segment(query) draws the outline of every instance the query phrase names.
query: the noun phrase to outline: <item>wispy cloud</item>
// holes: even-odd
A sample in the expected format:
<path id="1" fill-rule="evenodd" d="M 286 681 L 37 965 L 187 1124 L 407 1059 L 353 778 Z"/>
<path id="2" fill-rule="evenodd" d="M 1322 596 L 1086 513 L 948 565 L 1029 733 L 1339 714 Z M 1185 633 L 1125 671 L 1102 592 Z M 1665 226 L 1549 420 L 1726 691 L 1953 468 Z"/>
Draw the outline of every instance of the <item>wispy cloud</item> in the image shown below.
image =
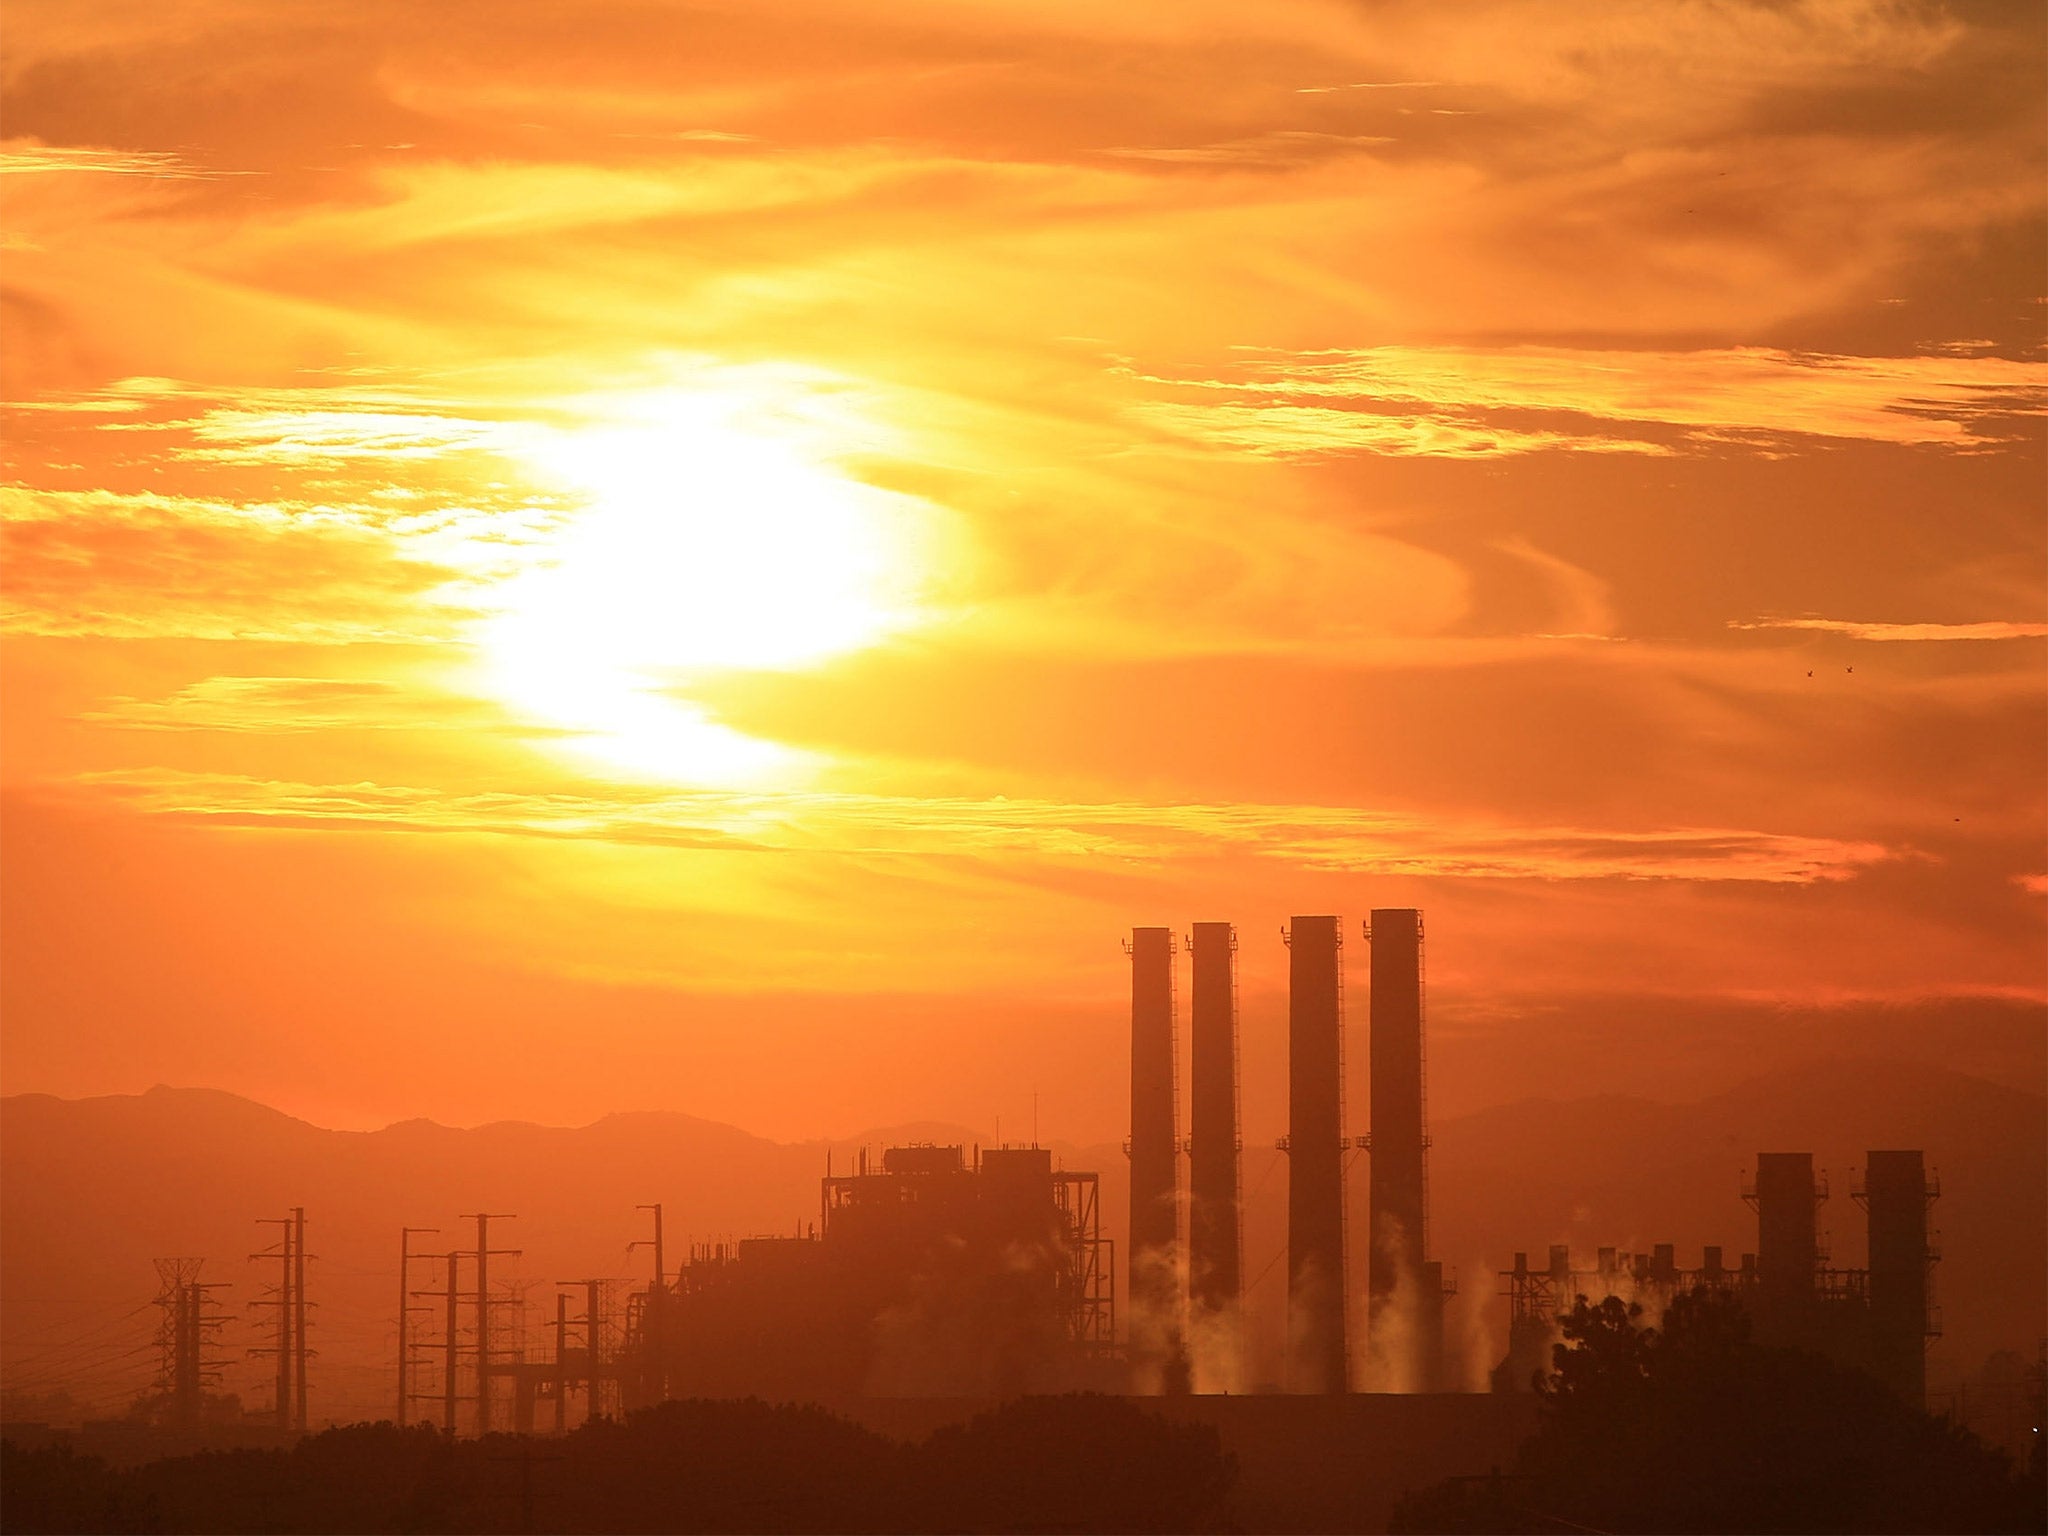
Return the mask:
<path id="1" fill-rule="evenodd" d="M 1437 414 L 1399 415 L 1290 404 L 1208 405 L 1152 401 L 1135 408 L 1139 419 L 1170 434 L 1203 444 L 1264 458 L 1314 458 L 1354 452 L 1441 458 L 1480 458 L 1558 450 L 1605 453 L 1668 454 L 1673 450 L 1651 442 L 1586 434 L 1523 430 Z"/>
<path id="2" fill-rule="evenodd" d="M 0 548 L 7 564 L 0 631 L 58 637 L 179 638 L 337 643 L 367 640 L 448 640 L 466 615 L 453 594 L 462 571 L 429 558 L 421 548 L 400 548 L 373 508 L 259 503 L 141 493 L 34 491 L 0 487 Z"/>
<path id="3" fill-rule="evenodd" d="M 1750 347 L 1693 351 L 1582 350 L 1536 346 L 1496 349 L 1390 346 L 1366 349 L 1268 353 L 1249 347 L 1235 364 L 1209 374 L 1136 373 L 1142 384 L 1195 393 L 1195 400 L 1144 402 L 1136 408 L 1140 417 L 1202 441 L 1276 457 L 1347 449 L 1389 453 L 1517 453 L 1564 447 L 1582 451 L 1602 441 L 1618 451 L 1670 452 L 1668 443 L 1615 433 L 1555 432 L 1487 419 L 1501 413 L 1563 413 L 1604 423 L 1667 428 L 1692 448 L 1813 437 L 1970 449 L 2006 441 L 2018 433 L 2017 421 L 2048 409 L 2048 365 L 1986 357 L 1850 357 Z M 1418 419 L 1385 414 L 1404 407 L 1424 412 L 1412 434 L 1401 430 Z M 1303 400 L 1348 401 L 1349 407 L 1299 405 Z M 1232 396 L 1226 404 L 1201 404 L 1200 394 Z"/>
<path id="4" fill-rule="evenodd" d="M 1428 80 L 1402 80 L 1398 81 L 1367 81 L 1328 85 L 1302 87 L 1296 88 L 1296 94 L 1314 95 L 1353 91 L 1424 89 L 1435 88 L 1440 82 Z"/>
<path id="5" fill-rule="evenodd" d="M 1787 629 L 1839 634 L 1854 639 L 1880 642 L 2005 640 L 2048 636 L 2048 622 L 2014 621 L 1985 621 L 1965 623 L 1897 623 L 1849 621 L 1815 618 L 1730 621 L 1728 628 L 1740 630 Z"/>
<path id="6" fill-rule="evenodd" d="M 172 179 L 209 179 L 226 173 L 196 167 L 174 153 L 159 151 L 127 151 L 103 148 L 45 145 L 17 139 L 0 148 L 0 175 L 39 174 L 87 174 Z"/>
<path id="7" fill-rule="evenodd" d="M 93 724 L 146 731 L 206 731 L 258 735 L 285 735 L 334 730 L 475 731 L 513 728 L 500 709 L 489 702 L 416 685 L 377 680 L 217 675 L 190 684 L 164 699 L 117 697 L 78 718 Z M 518 727 L 519 735 L 538 734 L 533 728 Z"/>
<path id="8" fill-rule="evenodd" d="M 1298 165 L 1334 156 L 1354 154 L 1397 141 L 1390 136 L 1301 130 L 1280 130 L 1249 137 L 1198 145 L 1117 147 L 1105 152 L 1112 156 L 1177 164 L 1250 167 Z"/>
<path id="9" fill-rule="evenodd" d="M 169 441 L 169 457 L 245 465 L 284 465 L 355 460 L 413 460 L 469 452 L 514 452 L 532 440 L 534 410 L 519 414 L 413 382 L 367 378 L 319 381 L 302 385 L 208 388 L 169 378 L 131 376 L 98 389 L 9 403 L 9 409 L 43 413 L 122 417 L 96 423 L 99 431 L 120 434 L 163 434 Z"/>
<path id="10" fill-rule="evenodd" d="M 643 845 L 944 858 L 1015 857 L 1152 864 L 1233 854 L 1328 872 L 1488 879 L 1806 882 L 1847 878 L 1897 855 L 1882 844 L 1741 829 L 1687 828 L 1642 832 L 1551 826 L 1498 826 L 1331 806 L 1073 802 L 1033 799 L 609 790 L 604 794 L 461 793 L 380 784 L 318 785 L 164 769 L 87 774 L 80 781 L 141 811 L 215 826 L 472 834 Z"/>
<path id="11" fill-rule="evenodd" d="M 459 452 L 503 449 L 516 445 L 518 430 L 504 423 L 428 413 L 324 410 L 275 411 L 212 410 L 190 426 L 195 442 L 177 450 L 178 456 L 248 464 L 273 464 L 312 460 L 428 458 Z"/>

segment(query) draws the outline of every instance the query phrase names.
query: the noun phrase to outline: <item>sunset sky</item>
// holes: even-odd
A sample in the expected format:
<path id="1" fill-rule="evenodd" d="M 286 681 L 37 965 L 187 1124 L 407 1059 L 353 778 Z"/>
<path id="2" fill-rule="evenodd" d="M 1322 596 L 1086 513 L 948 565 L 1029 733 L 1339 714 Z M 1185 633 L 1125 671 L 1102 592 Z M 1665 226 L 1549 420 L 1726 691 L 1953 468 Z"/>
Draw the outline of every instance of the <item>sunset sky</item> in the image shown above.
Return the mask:
<path id="1" fill-rule="evenodd" d="M 4 44 L 4 502 L 4 1073 L 7 1092 L 132 1093 L 159 1082 L 229 1088 L 328 1125 L 591 1119 L 613 1109 L 676 1108 L 792 1138 L 916 1118 L 1022 1125 L 1037 1090 L 1048 1134 L 1122 1135 L 1128 928 L 1228 918 L 1240 924 L 1248 1136 L 1277 1130 L 1287 915 L 1344 913 L 1360 1027 L 1368 908 L 1426 910 L 1434 1108 L 1616 1090 L 1679 1099 L 1816 1056 L 1932 1061 L 2039 1091 L 2048 989 L 2048 568 L 2041 12 L 2036 4 L 1495 4 L 1008 0 L 276 4 L 274 0 L 11 0 Z"/>

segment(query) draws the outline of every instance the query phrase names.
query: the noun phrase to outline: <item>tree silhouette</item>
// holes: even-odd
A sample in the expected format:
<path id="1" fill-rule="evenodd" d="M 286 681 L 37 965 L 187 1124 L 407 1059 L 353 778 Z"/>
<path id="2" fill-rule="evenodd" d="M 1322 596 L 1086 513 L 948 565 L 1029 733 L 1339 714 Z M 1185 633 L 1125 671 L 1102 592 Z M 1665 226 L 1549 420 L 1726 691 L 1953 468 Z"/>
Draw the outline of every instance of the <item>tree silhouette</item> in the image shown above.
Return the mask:
<path id="1" fill-rule="evenodd" d="M 120 1471 L 59 1446 L 31 1451 L 0 1442 L 1 1528 L 8 1532 L 396 1533 L 401 1532 L 788 1532 L 1199 1531 L 1231 1529 L 1229 1496 L 1235 1470 L 1210 1427 L 1170 1423 L 1128 1401 L 1085 1395 L 1019 1400 L 905 1446 L 817 1408 L 731 1400 L 669 1402 L 617 1421 L 597 1420 L 556 1441 L 506 1435 L 458 1441 L 426 1426 L 356 1425 L 306 1437 L 289 1449 L 220 1451 L 163 1459 Z"/>
<path id="2" fill-rule="evenodd" d="M 1658 1329 L 1639 1325 L 1640 1309 L 1613 1298 L 1575 1305 L 1540 1390 L 1548 1411 L 1507 1477 L 1455 1480 L 1410 1496 L 1397 1508 L 1392 1529 L 1407 1532 L 1594 1530 L 1613 1532 L 1969 1532 L 2040 1531 L 2041 1503 L 2004 1458 L 1955 1426 L 1903 1403 L 1872 1379 L 1812 1354 L 1755 1345 L 1739 1303 L 1725 1294 L 1704 1291 L 1676 1297 Z"/>
<path id="3" fill-rule="evenodd" d="M 1564 1342 L 1552 1347 L 1552 1373 L 1538 1378 L 1537 1392 L 1563 1414 L 1586 1413 L 1638 1397 L 1648 1380 L 1659 1335 L 1655 1329 L 1635 1326 L 1642 1312 L 1641 1305 L 1611 1296 L 1594 1305 L 1579 1297 L 1572 1312 L 1560 1318 Z"/>

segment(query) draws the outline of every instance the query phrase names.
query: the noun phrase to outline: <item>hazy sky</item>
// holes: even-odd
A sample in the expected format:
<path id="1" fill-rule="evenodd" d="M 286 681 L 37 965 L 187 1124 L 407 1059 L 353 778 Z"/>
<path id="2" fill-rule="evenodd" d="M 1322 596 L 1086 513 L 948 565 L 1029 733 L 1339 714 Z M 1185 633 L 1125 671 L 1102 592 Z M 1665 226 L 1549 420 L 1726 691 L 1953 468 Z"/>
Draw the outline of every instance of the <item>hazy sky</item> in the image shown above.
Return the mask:
<path id="1" fill-rule="evenodd" d="M 1241 924 L 1248 1111 L 1275 1116 L 1287 914 L 1343 912 L 1360 1018 L 1368 908 L 1426 909 L 1436 1104 L 1618 1089 L 1680 1098 L 1796 1059 L 1861 1052 L 1937 1061 L 2039 1089 L 2048 951 L 2042 16 L 2037 4 L 940 2 L 182 3 L 12 0 L 6 38 L 5 240 L 4 1067 L 8 1091 L 128 1092 L 162 1081 L 233 1088 L 332 1125 L 679 1108 L 790 1136 L 918 1117 L 1021 1123 L 1037 1086 L 1049 1134 L 1121 1134 L 1127 928 L 1223 917 Z"/>

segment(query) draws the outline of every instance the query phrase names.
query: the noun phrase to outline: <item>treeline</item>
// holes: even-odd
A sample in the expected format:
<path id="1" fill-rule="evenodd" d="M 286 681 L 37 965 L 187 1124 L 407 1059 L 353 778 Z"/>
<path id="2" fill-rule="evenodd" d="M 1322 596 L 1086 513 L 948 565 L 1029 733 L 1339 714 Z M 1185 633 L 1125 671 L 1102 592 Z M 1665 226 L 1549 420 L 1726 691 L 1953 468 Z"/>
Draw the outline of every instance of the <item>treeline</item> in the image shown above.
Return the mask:
<path id="1" fill-rule="evenodd" d="M 675 1402 L 555 1439 L 504 1435 L 456 1441 L 426 1426 L 363 1425 L 312 1435 L 288 1449 L 210 1451 L 117 1470 L 63 1448 L 0 1447 L 0 1532 L 218 1533 L 1227 1531 L 1246 1518 L 1232 1503 L 1237 1467 L 1212 1426 L 1171 1422 L 1126 1399 L 1084 1395 L 1021 1399 L 908 1445 L 817 1409 L 728 1400 Z M 2043 1454 L 2022 1470 L 1953 1424 L 1904 1405 L 1873 1381 L 1815 1356 L 1752 1344 L 1740 1309 L 1704 1292 L 1677 1300 L 1654 1330 L 1618 1300 L 1576 1308 L 1543 1386 L 1544 1420 L 1509 1469 L 1415 1491 L 1395 1511 L 1392 1530 L 1409 1532 L 2041 1532 L 2044 1523 Z M 1337 1457 L 1319 1473 L 1334 1487 L 1357 1474 Z"/>
<path id="2" fill-rule="evenodd" d="M 1396 1508 L 1390 1529 L 1408 1534 L 1568 1531 L 1765 1533 L 1834 1532 L 1966 1533 L 2042 1532 L 2045 1520 L 2042 1447 L 2023 1470 L 1955 1424 L 1908 1406 L 1872 1379 L 1817 1355 L 1753 1343 L 1743 1309 L 1722 1292 L 1678 1296 L 1657 1329 L 1641 1325 L 1640 1309 L 1610 1296 L 1597 1306 L 1581 1300 L 1561 1324 L 1567 1342 L 1554 1347 L 1553 1369 L 1537 1383 L 1547 1405 L 1543 1422 L 1505 1473 L 1455 1479 L 1411 1494 Z"/>
<path id="3" fill-rule="evenodd" d="M 740 1401 L 682 1401 L 581 1428 L 561 1439 L 501 1435 L 454 1441 L 432 1428 L 381 1423 L 328 1430 L 285 1450 L 208 1452 L 117 1470 L 60 1446 L 34 1450 L 0 1447 L 0 1528 L 10 1533 L 216 1533 L 765 1532 L 1222 1531 L 1232 1528 L 1230 1497 L 1235 1468 L 1211 1427 L 1173 1424 L 1122 1400 L 1096 1396 L 1021 1399 L 907 1446 L 816 1409 Z"/>

